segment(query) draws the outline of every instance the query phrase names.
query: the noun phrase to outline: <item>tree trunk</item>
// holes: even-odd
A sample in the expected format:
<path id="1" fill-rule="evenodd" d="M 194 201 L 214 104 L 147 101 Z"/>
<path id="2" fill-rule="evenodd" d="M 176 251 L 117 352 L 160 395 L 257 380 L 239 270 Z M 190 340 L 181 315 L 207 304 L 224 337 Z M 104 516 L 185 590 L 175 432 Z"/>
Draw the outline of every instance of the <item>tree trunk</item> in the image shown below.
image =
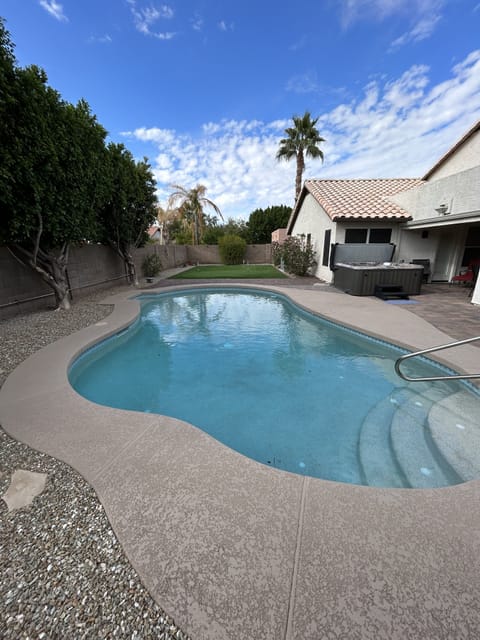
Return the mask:
<path id="1" fill-rule="evenodd" d="M 131 255 L 129 246 L 120 246 L 114 242 L 109 241 L 109 244 L 120 257 L 124 261 L 127 274 L 127 278 L 130 284 L 133 284 L 134 286 L 138 286 L 138 279 L 135 266 L 132 255 Z"/>
<path id="2" fill-rule="evenodd" d="M 30 251 L 19 245 L 12 245 L 8 247 L 13 256 L 26 266 L 34 270 L 47 285 L 52 288 L 55 296 L 56 308 L 68 310 L 71 307 L 69 297 L 69 287 L 67 275 L 67 269 L 69 248 L 68 244 L 63 246 L 58 256 L 51 253 L 47 253 L 40 249 L 34 251 Z"/>
<path id="3" fill-rule="evenodd" d="M 139 284 L 135 265 L 132 257 L 130 253 L 126 252 L 124 256 L 125 263 L 127 267 L 127 273 L 129 282 L 135 286 Z"/>
<path id="4" fill-rule="evenodd" d="M 199 244 L 199 226 L 200 228 L 199 220 L 199 216 L 197 212 L 194 215 L 194 244 L 197 245 Z"/>
<path id="5" fill-rule="evenodd" d="M 304 170 L 305 165 L 304 164 L 304 160 L 303 151 L 299 150 L 297 153 L 296 176 L 296 183 L 295 200 L 295 204 L 301 192 L 302 184 L 302 178 Z"/>

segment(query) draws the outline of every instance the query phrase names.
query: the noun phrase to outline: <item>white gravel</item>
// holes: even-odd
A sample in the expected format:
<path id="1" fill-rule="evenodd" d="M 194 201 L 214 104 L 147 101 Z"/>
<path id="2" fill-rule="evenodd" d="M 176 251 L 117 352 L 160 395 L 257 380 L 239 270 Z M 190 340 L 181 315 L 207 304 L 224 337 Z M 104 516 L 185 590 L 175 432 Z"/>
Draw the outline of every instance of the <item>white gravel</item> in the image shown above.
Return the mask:
<path id="1" fill-rule="evenodd" d="M 4 495 L 14 471 L 20 469 L 48 474 L 46 488 L 28 507 L 8 512 L 6 503 L 0 499 L 0 639 L 71 640 L 96 638 L 167 639 L 187 640 L 188 636 L 180 630 L 152 599 L 128 561 L 111 528 L 103 508 L 93 490 L 79 474 L 63 463 L 13 440 L 0 427 L 0 495 Z M 111 312 L 111 307 L 98 303 L 107 296 L 125 288 L 117 287 L 86 296 L 75 303 L 70 311 L 48 310 L 14 317 L 0 322 L 0 386 L 19 363 L 40 348 L 62 337 L 102 319 Z"/>

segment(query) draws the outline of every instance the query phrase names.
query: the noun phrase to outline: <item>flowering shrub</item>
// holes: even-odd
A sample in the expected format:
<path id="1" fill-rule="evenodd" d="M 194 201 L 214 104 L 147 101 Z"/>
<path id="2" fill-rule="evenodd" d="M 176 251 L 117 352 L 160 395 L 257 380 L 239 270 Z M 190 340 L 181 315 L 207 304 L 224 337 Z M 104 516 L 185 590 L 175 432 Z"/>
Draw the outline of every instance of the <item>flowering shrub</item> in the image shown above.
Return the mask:
<path id="1" fill-rule="evenodd" d="M 315 253 L 310 243 L 304 244 L 299 238 L 290 236 L 285 240 L 283 244 L 273 243 L 277 246 L 272 246 L 272 252 L 274 264 L 279 265 L 283 259 L 285 270 L 295 275 L 301 276 L 305 276 L 308 272 L 317 262 L 315 259 Z"/>

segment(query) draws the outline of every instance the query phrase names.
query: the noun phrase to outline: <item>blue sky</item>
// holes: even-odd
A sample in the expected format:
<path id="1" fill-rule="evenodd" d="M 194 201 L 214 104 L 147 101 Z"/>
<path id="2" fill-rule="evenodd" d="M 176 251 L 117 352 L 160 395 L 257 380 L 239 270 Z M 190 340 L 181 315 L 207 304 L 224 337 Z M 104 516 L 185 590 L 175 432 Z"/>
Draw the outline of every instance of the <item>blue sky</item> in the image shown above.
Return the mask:
<path id="1" fill-rule="evenodd" d="M 225 217 L 247 217 L 255 208 L 278 204 L 293 204 L 295 165 L 275 161 L 278 143 L 292 116 L 308 110 L 317 118 L 326 161 L 307 161 L 304 178 L 408 177 L 423 175 L 480 117 L 480 0 L 298 0 L 292 4 L 269 0 L 173 0 L 169 2 L 135 0 L 0 0 L 0 15 L 6 19 L 20 65 L 37 64 L 46 70 L 50 84 L 72 103 L 84 97 L 114 142 L 122 142 L 139 158 L 147 155 L 157 178 L 159 201 L 164 205 L 174 183 L 189 187 L 201 182 L 207 187 L 207 195 L 219 205 Z"/>

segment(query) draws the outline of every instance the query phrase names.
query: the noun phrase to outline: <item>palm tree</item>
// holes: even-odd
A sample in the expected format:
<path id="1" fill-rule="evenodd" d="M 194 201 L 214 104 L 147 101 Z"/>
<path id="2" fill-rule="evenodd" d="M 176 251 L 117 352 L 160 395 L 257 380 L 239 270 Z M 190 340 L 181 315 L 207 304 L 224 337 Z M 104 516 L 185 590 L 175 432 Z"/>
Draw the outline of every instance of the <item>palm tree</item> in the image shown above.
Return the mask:
<path id="1" fill-rule="evenodd" d="M 164 209 L 159 203 L 156 208 L 156 218 L 158 223 L 160 234 L 160 245 L 168 244 L 169 238 L 169 224 L 175 220 L 178 216 L 178 211 L 170 209 Z"/>
<path id="2" fill-rule="evenodd" d="M 318 145 L 326 140 L 320 136 L 316 126 L 318 118 L 312 120 L 310 112 L 306 111 L 302 117 L 298 116 L 293 116 L 294 126 L 284 130 L 288 137 L 281 139 L 279 148 L 276 156 L 277 160 L 290 160 L 296 156 L 296 177 L 295 202 L 300 194 L 302 183 L 302 178 L 305 167 L 305 157 L 321 158 L 323 162 L 324 154 Z"/>
<path id="3" fill-rule="evenodd" d="M 219 208 L 216 204 L 205 196 L 206 187 L 199 184 L 195 187 L 188 189 L 180 185 L 171 185 L 175 190 L 171 195 L 168 202 L 168 208 L 178 206 L 179 214 L 187 225 L 192 228 L 192 234 L 193 244 L 197 245 L 200 241 L 204 226 L 204 206 L 210 206 L 223 221 L 223 217 Z"/>

